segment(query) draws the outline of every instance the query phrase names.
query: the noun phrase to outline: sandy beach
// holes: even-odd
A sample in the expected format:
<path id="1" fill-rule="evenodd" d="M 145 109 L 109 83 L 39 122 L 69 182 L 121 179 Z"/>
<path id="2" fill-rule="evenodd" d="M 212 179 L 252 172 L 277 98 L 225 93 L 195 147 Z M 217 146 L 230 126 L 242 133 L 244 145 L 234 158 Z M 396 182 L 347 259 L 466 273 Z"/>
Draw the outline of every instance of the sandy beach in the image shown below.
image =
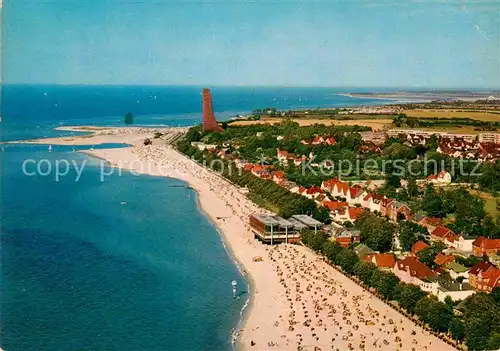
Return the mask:
<path id="1" fill-rule="evenodd" d="M 159 141 L 153 145 L 145 146 L 140 140 L 153 135 L 154 130 L 115 128 L 99 135 L 99 140 L 132 144 L 128 148 L 84 151 L 88 155 L 105 160 L 111 165 L 137 173 L 177 178 L 187 182 L 197 192 L 201 208 L 218 227 L 226 244 L 252 283 L 252 294 L 251 303 L 241 330 L 236 331 L 238 335 L 238 349 L 247 350 L 453 350 L 453 348 L 421 328 L 337 271 L 305 247 L 293 245 L 266 246 L 254 239 L 246 222 L 250 213 L 265 211 L 254 204 L 236 187 L 177 152 L 164 142 Z M 70 141 L 63 138 L 37 141 L 43 143 L 78 145 L 90 137 L 72 137 Z M 174 128 L 164 128 L 167 140 L 169 133 L 178 133 Z"/>

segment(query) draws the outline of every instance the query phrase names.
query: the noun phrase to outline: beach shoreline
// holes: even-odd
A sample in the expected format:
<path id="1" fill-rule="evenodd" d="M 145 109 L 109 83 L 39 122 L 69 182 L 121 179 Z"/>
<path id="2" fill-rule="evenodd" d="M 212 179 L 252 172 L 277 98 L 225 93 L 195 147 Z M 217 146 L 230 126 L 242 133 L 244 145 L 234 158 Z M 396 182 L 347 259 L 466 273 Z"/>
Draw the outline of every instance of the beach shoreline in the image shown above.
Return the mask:
<path id="1" fill-rule="evenodd" d="M 229 182 L 193 161 L 159 140 L 157 144 L 145 146 L 142 142 L 145 137 L 150 138 L 156 129 L 145 130 L 117 128 L 110 128 L 108 136 L 101 135 L 106 141 L 111 138 L 133 146 L 115 149 L 101 149 L 80 151 L 91 157 L 96 157 L 113 167 L 127 170 L 135 174 L 145 174 L 175 178 L 185 182 L 195 191 L 199 209 L 214 225 L 231 259 L 242 267 L 250 285 L 248 305 L 242 310 L 240 320 L 234 332 L 239 335 L 234 346 L 239 350 L 285 350 L 312 349 L 307 346 L 314 346 L 335 350 L 353 349 L 376 350 L 383 348 L 389 350 L 407 349 L 422 350 L 453 350 L 453 348 L 413 323 L 329 265 L 320 257 L 304 247 L 295 245 L 278 245 L 273 247 L 260 243 L 254 238 L 247 221 L 249 214 L 256 212 L 267 213 L 250 201 L 245 194 Z M 88 137 L 52 140 L 48 143 L 74 145 Z M 169 128 L 165 133 L 178 133 L 175 129 Z M 40 144 L 48 140 L 39 140 Z"/>
<path id="2" fill-rule="evenodd" d="M 222 244 L 225 250 L 235 266 L 236 266 L 241 275 L 248 281 L 247 292 L 247 298 L 240 312 L 240 317 L 236 325 L 231 332 L 231 338 L 230 342 L 234 350 L 243 350 L 245 346 L 241 344 L 241 339 L 239 336 L 239 330 L 244 328 L 252 308 L 253 296 L 253 292 L 255 289 L 256 284 L 253 278 L 245 269 L 244 263 L 239 259 L 237 254 L 232 247 L 227 235 L 223 232 L 216 222 L 205 209 L 203 204 L 200 200 L 200 195 L 198 191 L 190 185 L 196 195 L 196 203 L 200 212 L 214 227 L 218 234 Z M 173 178 L 179 180 L 179 178 Z"/>

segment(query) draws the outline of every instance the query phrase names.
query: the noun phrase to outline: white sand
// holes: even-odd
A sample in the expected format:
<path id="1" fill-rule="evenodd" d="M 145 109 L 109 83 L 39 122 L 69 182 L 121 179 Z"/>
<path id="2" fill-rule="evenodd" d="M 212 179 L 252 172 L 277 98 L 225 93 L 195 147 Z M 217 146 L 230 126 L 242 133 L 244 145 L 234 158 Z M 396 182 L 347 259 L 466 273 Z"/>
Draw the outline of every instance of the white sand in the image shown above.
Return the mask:
<path id="1" fill-rule="evenodd" d="M 251 307 L 240 336 L 239 348 L 246 350 L 398 350 L 453 350 L 453 348 L 422 329 L 325 263 L 317 256 L 302 246 L 282 245 L 272 247 L 261 244 L 254 239 L 247 224 L 248 215 L 254 212 L 265 212 L 251 202 L 235 187 L 167 146 L 146 146 L 138 144 L 129 148 L 87 151 L 86 153 L 106 160 L 114 165 L 139 173 L 172 177 L 186 181 L 198 192 L 201 209 L 217 224 L 234 256 L 241 263 L 253 284 Z M 113 137 L 121 142 L 133 143 L 135 136 L 123 135 Z M 254 262 L 254 257 L 263 257 L 263 262 Z M 78 145 L 78 138 L 68 143 Z"/>

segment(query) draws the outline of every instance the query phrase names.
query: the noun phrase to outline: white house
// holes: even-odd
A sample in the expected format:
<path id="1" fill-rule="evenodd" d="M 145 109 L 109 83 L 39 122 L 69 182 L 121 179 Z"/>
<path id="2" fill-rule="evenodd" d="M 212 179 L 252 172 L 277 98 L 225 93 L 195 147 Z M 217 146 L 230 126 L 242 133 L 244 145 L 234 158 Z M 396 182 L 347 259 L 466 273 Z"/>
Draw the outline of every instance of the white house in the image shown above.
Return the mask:
<path id="1" fill-rule="evenodd" d="M 466 252 L 472 252 L 472 244 L 476 238 L 474 237 L 465 237 L 459 234 L 458 238 L 455 238 L 455 248 L 461 251 Z"/>
<path id="2" fill-rule="evenodd" d="M 444 170 L 443 170 L 439 172 L 437 176 L 433 174 L 429 175 L 427 178 L 427 180 L 433 183 L 438 184 L 447 184 L 451 183 L 452 180 L 451 175 L 450 173 Z"/>

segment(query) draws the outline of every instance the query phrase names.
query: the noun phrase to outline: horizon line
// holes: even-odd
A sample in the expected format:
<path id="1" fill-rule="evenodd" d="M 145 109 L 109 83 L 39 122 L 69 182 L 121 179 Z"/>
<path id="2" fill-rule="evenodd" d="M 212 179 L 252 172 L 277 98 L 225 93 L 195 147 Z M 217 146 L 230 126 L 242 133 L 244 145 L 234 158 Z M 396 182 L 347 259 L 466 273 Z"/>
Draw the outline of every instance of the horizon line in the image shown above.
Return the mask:
<path id="1" fill-rule="evenodd" d="M 17 82 L 11 83 L 1 82 L 1 86 L 62 86 L 85 87 L 172 87 L 221 88 L 313 88 L 336 89 L 360 88 L 363 89 L 395 89 L 428 90 L 432 91 L 445 90 L 453 91 L 476 90 L 481 90 L 495 92 L 500 92 L 500 86 L 496 87 L 482 87 L 478 86 L 458 87 L 436 86 L 375 86 L 369 85 L 365 86 L 359 85 L 303 85 L 299 84 L 295 85 L 252 85 L 236 84 L 232 85 L 228 84 L 156 84 L 140 83 L 136 84 L 132 83 L 110 84 L 106 84 L 94 83 L 90 84 L 80 83 L 39 83 Z"/>

